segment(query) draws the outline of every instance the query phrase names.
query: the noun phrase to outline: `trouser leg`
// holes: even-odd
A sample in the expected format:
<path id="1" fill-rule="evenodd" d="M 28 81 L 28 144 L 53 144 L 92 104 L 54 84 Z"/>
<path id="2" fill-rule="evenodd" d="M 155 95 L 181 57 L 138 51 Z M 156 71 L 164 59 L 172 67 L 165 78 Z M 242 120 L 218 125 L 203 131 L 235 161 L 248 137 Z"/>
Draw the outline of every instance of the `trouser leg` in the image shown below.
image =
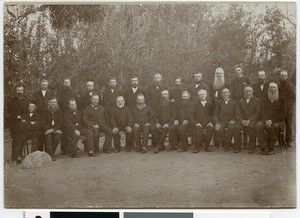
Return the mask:
<path id="1" fill-rule="evenodd" d="M 195 133 L 194 135 L 195 139 L 195 147 L 197 147 L 198 148 L 203 146 L 203 134 L 202 136 L 203 132 L 203 128 L 199 126 L 196 126 L 195 131 L 194 129 Z"/>
<path id="2" fill-rule="evenodd" d="M 104 126 L 102 129 L 103 133 L 104 131 L 105 137 L 105 141 L 103 145 L 103 151 L 110 151 L 112 146 L 112 140 L 113 134 L 112 129 L 107 126 Z"/>
<path id="3" fill-rule="evenodd" d="M 241 150 L 242 138 L 242 134 L 241 132 L 243 128 L 241 124 L 237 123 L 235 125 L 234 141 L 234 149 L 237 150 Z"/>
<path id="4" fill-rule="evenodd" d="M 54 154 L 53 149 L 52 141 L 52 137 L 53 133 L 48 133 L 50 134 L 46 134 L 45 137 L 45 151 L 51 156 Z"/>
<path id="5" fill-rule="evenodd" d="M 67 138 L 67 136 L 66 135 L 62 133 L 61 136 L 61 153 L 63 154 L 67 154 L 69 151 L 69 144 Z"/>
<path id="6" fill-rule="evenodd" d="M 94 147 L 94 151 L 97 153 L 99 153 L 99 143 L 100 133 L 98 129 L 93 128 L 92 131 L 93 135 Z"/>
<path id="7" fill-rule="evenodd" d="M 142 147 L 145 147 L 145 149 L 148 145 L 148 141 L 150 132 L 150 128 L 152 127 L 144 125 L 143 128 L 143 138 Z"/>
<path id="8" fill-rule="evenodd" d="M 86 148 L 87 152 L 95 152 L 94 144 L 93 131 L 90 129 L 81 129 L 80 132 L 83 133 L 81 134 L 85 136 Z"/>
<path id="9" fill-rule="evenodd" d="M 120 133 L 115 133 L 117 134 L 113 134 L 113 140 L 115 149 L 116 148 L 120 148 L 121 142 L 120 141 L 120 137 L 121 139 Z"/>
<path id="10" fill-rule="evenodd" d="M 214 128 L 210 126 L 206 127 L 206 134 L 204 138 L 205 149 L 207 149 L 210 145 L 211 139 L 213 135 L 214 131 Z"/>
<path id="11" fill-rule="evenodd" d="M 188 147 L 188 142 L 187 135 L 188 131 L 190 128 L 190 124 L 184 124 L 180 126 L 179 129 L 179 135 L 180 139 L 181 147 L 186 148 Z"/>
<path id="12" fill-rule="evenodd" d="M 264 123 L 260 121 L 261 122 L 257 122 L 255 126 L 255 129 L 259 144 L 259 146 L 261 150 L 265 150 L 266 148 L 266 144 L 264 131 L 265 127 Z"/>
<path id="13" fill-rule="evenodd" d="M 169 127 L 169 145 L 171 148 L 171 146 L 173 147 L 178 146 L 178 125 L 173 125 Z"/>
<path id="14" fill-rule="evenodd" d="M 269 149 L 272 150 L 274 150 L 275 144 L 277 140 L 278 137 L 279 127 L 278 123 L 274 123 L 269 129 L 268 127 L 268 137 L 270 141 L 269 145 Z"/>
<path id="15" fill-rule="evenodd" d="M 286 129 L 286 141 L 288 144 L 291 143 L 292 139 L 292 129 L 293 115 L 292 113 L 288 113 L 285 119 Z"/>
<path id="16" fill-rule="evenodd" d="M 71 156 L 75 156 L 77 152 L 77 145 L 79 138 L 78 136 L 74 135 L 74 136 L 69 139 L 71 139 L 70 142 L 70 150 Z"/>
<path id="17" fill-rule="evenodd" d="M 132 133 L 130 133 L 125 130 L 126 143 L 125 141 L 126 144 L 124 145 L 129 148 L 133 147 L 132 146 Z"/>
<path id="18" fill-rule="evenodd" d="M 256 122 L 251 122 L 248 127 L 249 139 L 249 150 L 253 151 L 256 150 L 256 132 L 255 128 Z"/>
<path id="19" fill-rule="evenodd" d="M 140 131 L 140 127 L 133 127 L 133 130 L 134 140 L 137 148 L 140 148 L 141 146 L 141 142 Z"/>
<path id="20" fill-rule="evenodd" d="M 54 133 L 52 137 L 54 138 L 52 138 L 53 148 L 53 153 L 54 155 L 57 148 L 61 138 L 62 134 L 60 133 Z"/>

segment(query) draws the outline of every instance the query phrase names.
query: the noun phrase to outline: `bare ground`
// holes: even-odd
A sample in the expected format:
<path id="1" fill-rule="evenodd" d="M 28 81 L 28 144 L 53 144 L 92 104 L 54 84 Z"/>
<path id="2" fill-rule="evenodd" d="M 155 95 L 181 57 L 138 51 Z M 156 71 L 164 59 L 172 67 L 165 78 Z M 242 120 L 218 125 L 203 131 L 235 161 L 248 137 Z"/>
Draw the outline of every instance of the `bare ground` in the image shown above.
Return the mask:
<path id="1" fill-rule="evenodd" d="M 47 163 L 41 167 L 23 170 L 21 166 L 9 163 L 11 152 L 11 142 L 9 138 L 9 134 L 5 131 L 4 151 L 4 158 L 5 162 L 4 169 L 4 185 L 5 207 L 10 208 L 123 208 L 205 208 L 228 207 L 232 208 L 247 207 L 253 208 L 262 207 L 296 207 L 296 157 L 295 146 L 282 153 L 278 147 L 275 151 L 275 155 L 267 156 L 262 155 L 258 152 L 251 155 L 245 150 L 238 154 L 216 150 L 211 153 L 202 151 L 197 154 L 192 154 L 191 151 L 183 153 L 164 151 L 158 154 L 152 154 L 152 148 L 144 155 L 133 152 L 128 153 L 124 152 L 109 155 L 101 153 L 98 157 L 89 157 L 81 151 L 81 158 L 73 159 L 67 156 L 58 155 L 57 161 Z"/>

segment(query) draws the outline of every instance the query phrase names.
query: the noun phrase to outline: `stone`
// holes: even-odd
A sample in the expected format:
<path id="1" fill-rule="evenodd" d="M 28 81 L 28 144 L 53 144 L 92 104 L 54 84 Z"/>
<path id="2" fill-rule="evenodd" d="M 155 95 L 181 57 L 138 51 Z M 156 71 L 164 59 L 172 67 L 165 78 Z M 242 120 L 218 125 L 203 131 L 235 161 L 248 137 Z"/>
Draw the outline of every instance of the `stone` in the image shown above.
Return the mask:
<path id="1" fill-rule="evenodd" d="M 36 151 L 26 156 L 23 162 L 23 166 L 26 168 L 29 168 L 41 166 L 46 162 L 52 161 L 52 159 L 48 153 L 39 151 Z"/>

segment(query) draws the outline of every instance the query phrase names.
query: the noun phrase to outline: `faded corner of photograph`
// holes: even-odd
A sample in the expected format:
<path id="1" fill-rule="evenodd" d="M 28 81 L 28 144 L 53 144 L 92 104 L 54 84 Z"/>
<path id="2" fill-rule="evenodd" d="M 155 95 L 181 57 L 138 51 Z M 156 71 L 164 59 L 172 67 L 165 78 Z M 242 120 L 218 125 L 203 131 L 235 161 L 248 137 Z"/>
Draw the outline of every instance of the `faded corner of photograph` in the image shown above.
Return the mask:
<path id="1" fill-rule="evenodd" d="M 296 91 L 296 3 L 257 2 L 189 3 L 109 3 L 85 4 L 13 3 L 6 2 L 3 7 L 4 21 L 4 125 L 4 203 L 6 208 L 216 208 L 296 208 L 296 128 L 295 113 Z"/>

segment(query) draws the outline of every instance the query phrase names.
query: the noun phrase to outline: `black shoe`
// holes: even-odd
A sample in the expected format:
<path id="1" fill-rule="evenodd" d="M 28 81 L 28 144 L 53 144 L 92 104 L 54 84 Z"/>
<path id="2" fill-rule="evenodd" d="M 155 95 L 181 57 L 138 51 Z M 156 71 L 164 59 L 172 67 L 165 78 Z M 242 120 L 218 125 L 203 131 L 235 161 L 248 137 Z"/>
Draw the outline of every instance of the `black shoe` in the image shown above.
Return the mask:
<path id="1" fill-rule="evenodd" d="M 230 147 L 226 146 L 224 150 L 226 152 L 230 151 L 231 150 Z"/>
<path id="2" fill-rule="evenodd" d="M 264 148 L 261 152 L 262 155 L 268 155 L 268 151 L 265 149 Z"/>
<path id="3" fill-rule="evenodd" d="M 109 154 L 113 153 L 112 152 L 110 149 L 109 150 L 105 150 L 104 153 Z"/>
<path id="4" fill-rule="evenodd" d="M 141 152 L 141 147 L 136 147 L 135 151 L 137 152 Z"/>
<path id="5" fill-rule="evenodd" d="M 287 147 L 292 147 L 291 143 L 289 141 L 287 144 Z"/>
<path id="6" fill-rule="evenodd" d="M 158 153 L 160 152 L 160 148 L 158 146 L 154 148 L 153 153 L 157 154 Z"/>
<path id="7" fill-rule="evenodd" d="M 234 151 L 234 153 L 240 153 L 241 152 L 241 148 L 235 148 Z"/>
<path id="8" fill-rule="evenodd" d="M 167 150 L 167 151 L 171 151 L 176 150 L 178 149 L 174 146 L 169 146 Z"/>
<path id="9" fill-rule="evenodd" d="M 274 150 L 272 149 L 271 148 L 268 152 L 268 155 L 273 155 L 274 154 Z"/>
<path id="10" fill-rule="evenodd" d="M 81 150 L 77 145 L 77 151 L 81 151 Z"/>
<path id="11" fill-rule="evenodd" d="M 207 152 L 212 152 L 212 148 L 210 147 L 206 147 L 205 150 Z"/>
<path id="12" fill-rule="evenodd" d="M 88 156 L 93 157 L 97 157 L 98 155 L 92 151 L 91 150 L 88 154 Z"/>
<path id="13" fill-rule="evenodd" d="M 199 148 L 200 147 L 196 146 L 193 151 L 192 153 L 199 153 Z"/>
<path id="14" fill-rule="evenodd" d="M 51 155 L 52 161 L 56 161 L 56 159 L 55 155 Z"/>
<path id="15" fill-rule="evenodd" d="M 126 152 L 131 152 L 132 148 L 131 150 L 131 146 L 124 145 L 126 146 L 124 147 Z"/>
<path id="16" fill-rule="evenodd" d="M 184 152 L 188 150 L 188 148 L 186 147 L 179 147 L 178 152 Z"/>
<path id="17" fill-rule="evenodd" d="M 119 153 L 121 150 L 121 148 L 119 147 L 116 148 L 115 146 L 114 153 Z"/>
<path id="18" fill-rule="evenodd" d="M 143 154 L 147 152 L 147 148 L 146 147 L 142 147 L 141 150 L 141 154 Z"/>
<path id="19" fill-rule="evenodd" d="M 160 151 L 161 151 L 165 150 L 165 146 L 164 145 L 160 145 L 162 146 L 159 146 Z"/>
<path id="20" fill-rule="evenodd" d="M 255 153 L 255 149 L 250 149 L 248 152 L 248 154 L 252 154 Z"/>
<path id="21" fill-rule="evenodd" d="M 80 157 L 76 154 L 72 154 L 71 157 L 74 158 L 78 158 Z"/>
<path id="22" fill-rule="evenodd" d="M 21 164 L 22 162 L 22 158 L 20 157 L 16 159 L 16 164 Z"/>

